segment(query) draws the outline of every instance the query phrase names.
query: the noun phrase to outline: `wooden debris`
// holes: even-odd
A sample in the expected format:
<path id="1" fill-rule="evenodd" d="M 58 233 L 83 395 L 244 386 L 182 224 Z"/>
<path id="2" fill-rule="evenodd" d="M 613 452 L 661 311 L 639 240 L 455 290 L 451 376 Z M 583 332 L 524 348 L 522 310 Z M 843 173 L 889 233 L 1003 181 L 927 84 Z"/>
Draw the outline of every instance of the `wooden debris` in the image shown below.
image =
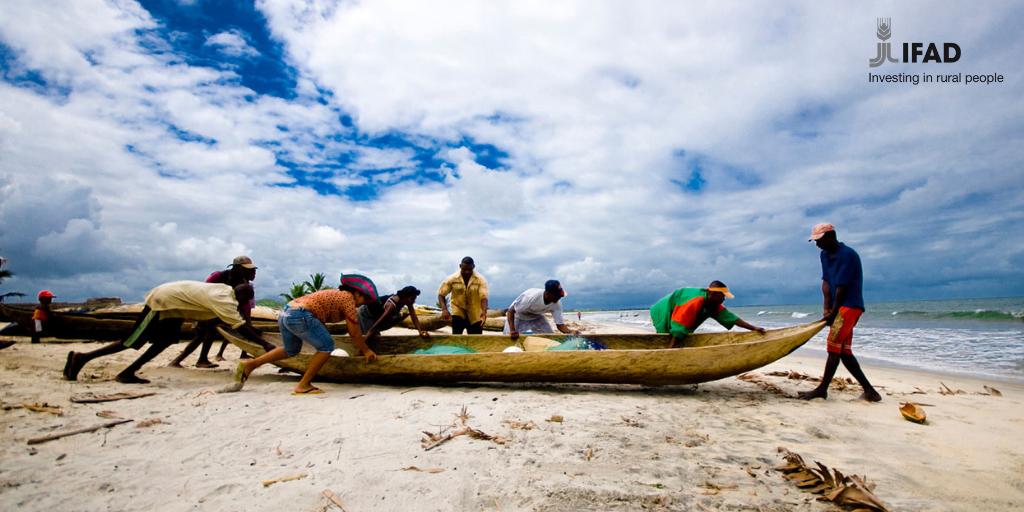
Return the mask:
<path id="1" fill-rule="evenodd" d="M 628 426 L 636 428 L 642 428 L 643 424 L 636 420 L 625 416 L 620 417 L 624 423 Z"/>
<path id="2" fill-rule="evenodd" d="M 594 452 L 593 448 L 588 446 L 584 452 L 583 456 L 585 461 L 589 461 L 593 458 L 594 454 Z"/>
<path id="3" fill-rule="evenodd" d="M 268 487 L 277 483 L 279 483 L 297 480 L 305 478 L 308 475 L 304 472 L 293 475 L 260 481 L 263 487 Z"/>
<path id="4" fill-rule="evenodd" d="M 531 420 L 525 423 L 515 420 L 506 420 L 503 422 L 507 425 L 512 429 L 527 430 L 531 430 L 539 427 Z"/>
<path id="5" fill-rule="evenodd" d="M 755 384 L 764 390 L 782 396 L 789 396 L 786 392 L 774 384 L 763 379 L 760 374 L 754 373 L 745 373 L 737 376 L 737 379 Z"/>
<path id="6" fill-rule="evenodd" d="M 167 424 L 160 418 L 150 418 L 136 423 L 135 428 L 142 428 L 149 427 L 154 425 L 163 424 Z"/>
<path id="7" fill-rule="evenodd" d="M 35 412 L 41 412 L 53 414 L 61 417 L 63 414 L 61 407 L 51 405 L 45 402 L 41 403 L 22 403 L 20 407 Z"/>
<path id="8" fill-rule="evenodd" d="M 1000 397 L 1002 396 L 1002 393 L 998 390 L 994 388 L 984 385 L 983 387 L 987 393 L 988 394 L 993 396 Z"/>
<path id="9" fill-rule="evenodd" d="M 563 416 L 559 415 L 552 415 L 551 417 L 546 420 L 546 421 L 556 423 L 563 423 L 564 420 Z"/>
<path id="10" fill-rule="evenodd" d="M 104 418 L 123 419 L 117 412 L 110 410 L 104 410 L 96 413 L 96 416 Z"/>
<path id="11" fill-rule="evenodd" d="M 855 475 L 844 475 L 838 470 L 829 468 L 819 462 L 814 463 L 816 467 L 812 467 L 805 463 L 801 456 L 779 446 L 778 451 L 783 454 L 787 464 L 774 468 L 784 474 L 783 476 L 803 491 L 819 495 L 818 500 L 831 502 L 844 507 L 854 507 L 860 510 L 886 512 L 890 510 L 873 492 L 875 486 L 863 477 Z"/>
<path id="12" fill-rule="evenodd" d="M 91 432 L 106 428 L 110 428 L 125 423 L 134 421 L 130 419 L 120 419 L 118 420 L 112 421 L 97 425 L 48 435 L 29 439 L 26 444 L 33 445 L 38 444 L 78 434 Z"/>
<path id="13" fill-rule="evenodd" d="M 444 472 L 445 470 L 444 468 L 438 467 L 420 468 L 416 466 L 410 466 L 402 469 L 402 471 L 409 471 L 424 472 L 434 474 Z"/>
<path id="14" fill-rule="evenodd" d="M 339 508 L 343 512 L 347 512 L 345 507 L 343 503 L 339 497 L 329 489 L 325 489 L 322 493 L 329 501 Z"/>
<path id="15" fill-rule="evenodd" d="M 466 435 L 474 439 L 488 440 L 500 444 L 506 444 L 509 439 L 499 436 L 494 436 L 477 429 L 470 427 L 467 423 L 471 416 L 468 414 L 466 406 L 463 406 L 458 414 L 455 415 L 456 419 L 451 425 L 444 427 L 436 434 L 426 431 L 422 431 L 425 436 L 421 440 L 421 446 L 428 451 L 458 436 Z M 449 433 L 446 433 L 449 429 L 457 429 Z"/>
<path id="16" fill-rule="evenodd" d="M 74 403 L 97 403 L 121 400 L 134 399 L 151 396 L 157 394 L 153 392 L 135 393 L 124 392 L 102 395 L 95 395 L 92 393 L 88 393 L 80 395 L 71 396 L 70 401 Z"/>

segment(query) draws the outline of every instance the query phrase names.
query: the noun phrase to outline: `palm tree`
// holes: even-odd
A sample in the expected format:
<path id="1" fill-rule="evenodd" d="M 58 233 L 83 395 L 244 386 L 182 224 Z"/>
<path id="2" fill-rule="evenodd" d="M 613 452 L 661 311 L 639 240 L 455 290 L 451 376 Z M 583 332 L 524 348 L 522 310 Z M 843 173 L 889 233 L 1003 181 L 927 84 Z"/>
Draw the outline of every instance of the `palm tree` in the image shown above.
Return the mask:
<path id="1" fill-rule="evenodd" d="M 326 275 L 322 273 L 317 273 L 309 276 L 311 278 L 303 283 L 308 291 L 307 293 L 310 293 L 332 288 L 326 285 Z"/>
<path id="2" fill-rule="evenodd" d="M 2 268 L 6 263 L 6 259 L 0 256 L 0 283 L 2 283 L 4 279 L 12 277 L 14 273 L 10 271 Z M 22 297 L 25 295 L 23 293 L 15 292 L 7 292 L 9 293 L 0 294 L 0 302 L 9 297 Z"/>
<path id="3" fill-rule="evenodd" d="M 307 288 L 307 283 L 293 283 L 289 293 L 285 294 L 280 294 L 280 296 L 284 298 L 287 303 L 297 298 L 301 297 L 310 293 Z"/>

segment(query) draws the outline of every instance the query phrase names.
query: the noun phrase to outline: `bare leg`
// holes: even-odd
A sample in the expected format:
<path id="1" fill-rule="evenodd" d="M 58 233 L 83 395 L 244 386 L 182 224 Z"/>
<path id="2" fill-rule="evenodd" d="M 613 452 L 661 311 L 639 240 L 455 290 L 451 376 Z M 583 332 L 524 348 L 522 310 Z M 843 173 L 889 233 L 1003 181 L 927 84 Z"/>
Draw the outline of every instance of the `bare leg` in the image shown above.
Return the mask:
<path id="1" fill-rule="evenodd" d="M 841 356 L 838 354 L 829 353 L 821 383 L 814 389 L 810 391 L 798 393 L 798 398 L 806 400 L 810 400 L 816 398 L 826 399 L 828 388 L 834 376 L 839 364 Z"/>
<path id="2" fill-rule="evenodd" d="M 286 351 L 282 348 L 278 347 L 262 355 L 257 358 L 239 362 L 235 372 L 235 382 L 223 389 L 222 392 L 236 392 L 241 390 L 253 371 L 263 365 L 269 363 L 290 357 Z"/>
<path id="3" fill-rule="evenodd" d="M 153 342 L 143 354 L 116 376 L 118 382 L 130 384 L 149 384 L 149 380 L 136 376 L 135 373 L 144 365 L 150 361 L 171 345 L 167 343 Z"/>
<path id="4" fill-rule="evenodd" d="M 844 354 L 840 357 L 847 370 L 854 376 L 865 392 L 858 398 L 871 402 L 878 402 L 882 400 L 881 396 L 870 383 L 863 372 L 856 358 L 851 354 Z"/>
<path id="5" fill-rule="evenodd" d="M 181 362 L 189 356 L 199 345 L 203 341 L 201 335 L 197 335 L 194 339 L 190 341 L 180 354 L 171 361 L 167 366 L 181 368 Z"/>
<path id="6" fill-rule="evenodd" d="M 120 352 L 129 348 L 124 345 L 122 341 L 115 341 L 97 349 L 86 353 L 77 353 L 72 351 L 68 353 L 66 364 L 63 370 L 63 376 L 68 380 L 77 380 L 78 374 L 85 365 L 93 359 Z"/>
<path id="7" fill-rule="evenodd" d="M 318 352 L 311 357 L 305 373 L 300 381 L 297 385 L 294 391 L 298 393 L 306 393 L 316 388 L 310 384 L 317 373 L 328 360 L 330 356 L 330 352 Z"/>
<path id="8" fill-rule="evenodd" d="M 225 350 L 229 344 L 228 340 L 224 340 L 215 358 L 218 361 L 223 361 L 225 360 L 224 355 Z"/>

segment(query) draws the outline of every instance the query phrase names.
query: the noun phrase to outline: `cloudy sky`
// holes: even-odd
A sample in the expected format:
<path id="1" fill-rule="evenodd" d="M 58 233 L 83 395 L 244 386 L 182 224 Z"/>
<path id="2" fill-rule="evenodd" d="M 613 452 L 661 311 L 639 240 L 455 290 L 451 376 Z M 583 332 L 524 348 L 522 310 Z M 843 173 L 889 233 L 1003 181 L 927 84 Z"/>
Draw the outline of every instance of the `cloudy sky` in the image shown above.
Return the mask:
<path id="1" fill-rule="evenodd" d="M 151 286 L 171 280 L 200 279 L 244 252 L 258 263 L 257 296 L 274 296 L 312 272 L 362 272 L 374 278 L 383 291 L 414 283 L 430 296 L 463 255 L 472 255 L 491 284 L 494 305 L 503 305 L 524 289 L 558 277 L 569 291 L 568 307 L 643 306 L 676 287 L 725 280 L 741 305 L 819 301 L 818 254 L 806 237 L 812 224 L 829 220 L 864 259 L 867 300 L 1024 295 L 1024 58 L 1024 5 L 1009 2 L 944 4 L 938 11 L 921 2 L 824 4 L 817 2 L 732 3 L 629 2 L 455 2 L 288 0 L 231 1 L 5 0 L 0 7 L 0 252 L 17 276 L 0 284 L 0 292 L 50 289 L 66 300 L 109 295 L 137 301 Z M 867 65 L 876 52 L 877 16 L 891 17 L 894 42 L 955 42 L 963 49 L 959 63 Z M 868 73 L 1002 73 L 1004 84 L 869 84 Z"/>

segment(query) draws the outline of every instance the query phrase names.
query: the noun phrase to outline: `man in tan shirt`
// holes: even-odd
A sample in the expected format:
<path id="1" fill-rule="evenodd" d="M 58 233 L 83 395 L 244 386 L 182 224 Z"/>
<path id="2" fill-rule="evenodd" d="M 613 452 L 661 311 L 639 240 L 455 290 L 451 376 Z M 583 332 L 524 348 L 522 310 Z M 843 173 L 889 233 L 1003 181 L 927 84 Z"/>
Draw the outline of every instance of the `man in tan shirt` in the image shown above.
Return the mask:
<path id="1" fill-rule="evenodd" d="M 269 349 L 274 347 L 263 340 L 259 332 L 248 323 L 242 311 L 254 294 L 252 286 L 246 283 L 233 287 L 224 284 L 189 281 L 179 281 L 160 285 L 150 291 L 145 298 L 145 306 L 130 335 L 124 341 L 117 341 L 93 351 L 83 353 L 69 352 L 62 375 L 68 380 L 77 380 L 78 373 L 89 361 L 131 348 L 140 349 L 150 341 L 150 346 L 132 363 L 116 376 L 118 382 L 130 384 L 145 384 L 150 382 L 136 375 L 141 367 L 179 340 L 184 320 L 206 321 L 215 319 L 235 329 L 248 339 Z"/>
<path id="2" fill-rule="evenodd" d="M 462 334 L 464 330 L 469 334 L 482 334 L 483 324 L 486 319 L 488 304 L 488 286 L 484 277 L 475 271 L 474 259 L 468 256 L 463 258 L 459 266 L 459 271 L 448 277 L 441 285 L 437 293 L 443 320 L 451 320 L 453 334 Z M 446 298 L 450 294 L 451 310 L 449 311 Z"/>

